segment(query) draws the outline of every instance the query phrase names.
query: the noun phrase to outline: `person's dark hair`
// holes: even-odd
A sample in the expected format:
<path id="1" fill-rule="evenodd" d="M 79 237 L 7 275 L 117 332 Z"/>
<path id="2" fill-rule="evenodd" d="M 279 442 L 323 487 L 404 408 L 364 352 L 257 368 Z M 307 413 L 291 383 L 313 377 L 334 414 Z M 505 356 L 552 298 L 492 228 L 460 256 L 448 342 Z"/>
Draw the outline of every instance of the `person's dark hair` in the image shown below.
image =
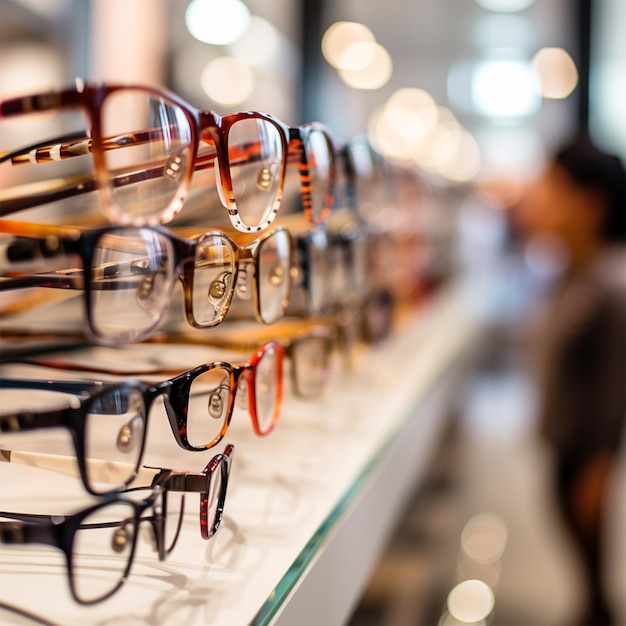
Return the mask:
<path id="1" fill-rule="evenodd" d="M 603 151 L 594 144 L 589 137 L 581 136 L 562 148 L 555 154 L 554 161 L 565 170 L 574 182 L 582 187 L 591 189 L 601 192 L 606 204 L 606 214 L 602 236 L 606 241 L 622 243 L 626 242 L 626 171 L 622 162 L 618 157 Z"/>

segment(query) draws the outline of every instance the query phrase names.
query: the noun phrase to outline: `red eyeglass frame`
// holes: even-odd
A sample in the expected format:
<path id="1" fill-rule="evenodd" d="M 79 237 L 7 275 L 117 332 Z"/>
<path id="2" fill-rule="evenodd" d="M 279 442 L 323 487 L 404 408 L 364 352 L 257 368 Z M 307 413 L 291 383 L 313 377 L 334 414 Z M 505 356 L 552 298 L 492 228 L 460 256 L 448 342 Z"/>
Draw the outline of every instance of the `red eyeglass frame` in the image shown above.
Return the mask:
<path id="1" fill-rule="evenodd" d="M 287 162 L 294 159 L 298 164 L 303 209 L 307 221 L 314 227 L 326 222 L 334 203 L 337 145 L 327 127 L 317 121 L 291 128 L 270 114 L 253 111 L 239 112 L 221 116 L 214 112 L 198 109 L 170 91 L 138 85 L 87 84 L 78 87 L 43 94 L 20 97 L 0 101 L 0 119 L 32 113 L 67 108 L 79 108 L 85 111 L 91 126 L 91 137 L 76 139 L 75 144 L 83 144 L 83 154 L 87 151 L 93 155 L 95 174 L 94 180 L 81 179 L 67 187 L 47 192 L 0 201 L 0 217 L 50 202 L 97 190 L 101 195 L 103 212 L 111 222 L 137 226 L 169 222 L 180 212 L 188 196 L 194 170 L 213 167 L 214 156 L 218 159 L 221 196 L 226 203 L 231 224 L 241 232 L 258 232 L 272 223 L 279 209 L 282 198 Z M 105 160 L 105 151 L 145 141 L 146 129 L 124 134 L 124 141 L 119 143 L 114 138 L 103 136 L 101 110 L 106 98 L 123 91 L 135 91 L 167 101 L 180 109 L 189 122 L 191 161 L 183 173 L 177 192 L 166 207 L 153 216 L 146 218 L 130 215 L 123 210 L 113 197 L 114 181 L 108 173 Z M 230 168 L 231 157 L 228 147 L 228 133 L 234 123 L 247 119 L 262 119 L 278 129 L 284 157 L 281 164 L 277 189 L 272 208 L 260 224 L 249 226 L 242 221 L 237 208 Z M 316 213 L 311 198 L 311 177 L 309 157 L 306 152 L 306 144 L 312 132 L 321 132 L 328 145 L 330 164 L 329 183 L 324 195 L 323 207 Z M 81 151 L 73 151 L 61 143 L 51 146 L 31 146 L 20 152 L 0 154 L 0 162 L 10 159 L 14 164 L 31 161 L 25 156 L 33 150 L 41 152 L 41 162 L 53 160 L 50 155 L 54 152 L 56 161 L 78 156 Z M 215 155 L 198 156 L 200 140 L 215 146 Z M 136 181 L 132 176 L 125 175 L 118 186 Z"/>

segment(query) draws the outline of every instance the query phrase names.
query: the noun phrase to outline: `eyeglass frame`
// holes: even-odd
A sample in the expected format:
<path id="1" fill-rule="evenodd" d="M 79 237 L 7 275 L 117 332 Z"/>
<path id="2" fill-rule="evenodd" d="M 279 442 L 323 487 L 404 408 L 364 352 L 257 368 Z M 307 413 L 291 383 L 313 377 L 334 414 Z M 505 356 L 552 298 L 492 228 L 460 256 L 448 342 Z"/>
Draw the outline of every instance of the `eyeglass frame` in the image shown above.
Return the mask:
<path id="1" fill-rule="evenodd" d="M 268 325 L 278 320 L 265 321 L 262 314 L 260 299 L 260 278 L 258 264 L 259 252 L 268 240 L 284 232 L 289 246 L 285 279 L 289 281 L 280 316 L 284 314 L 287 307 L 291 290 L 291 269 L 293 262 L 293 238 L 285 227 L 279 226 L 249 244 L 241 245 L 224 232 L 219 230 L 208 231 L 191 239 L 182 238 L 169 229 L 160 225 L 135 227 L 111 225 L 97 228 L 85 229 L 64 226 L 37 224 L 0 219 L 0 233 L 28 239 L 40 239 L 46 255 L 75 254 L 80 257 L 83 267 L 82 277 L 64 271 L 0 277 L 0 291 L 32 287 L 46 287 L 82 290 L 85 316 L 89 338 L 102 343 L 122 343 L 144 339 L 154 332 L 162 322 L 169 305 L 169 297 L 164 299 L 163 308 L 151 326 L 126 340 L 110 338 L 100 331 L 94 323 L 91 293 L 94 289 L 92 260 L 97 241 L 106 234 L 113 232 L 122 232 L 126 229 L 144 229 L 157 233 L 170 241 L 174 257 L 172 264 L 172 283 L 170 287 L 170 296 L 178 277 L 183 286 L 186 321 L 194 328 L 209 328 L 219 325 L 226 317 L 236 289 L 240 262 L 248 260 L 252 261 L 254 271 L 252 275 L 254 314 L 257 321 Z M 219 316 L 210 324 L 202 324 L 196 321 L 193 312 L 193 283 L 195 271 L 195 253 L 198 245 L 213 236 L 227 242 L 233 254 L 233 273 L 229 295 Z M 54 241 L 54 248 L 47 249 L 48 241 Z M 83 285 L 77 282 L 77 278 L 83 280 Z"/>
<path id="2" fill-rule="evenodd" d="M 43 411 L 32 411 L 24 410 L 11 413 L 0 414 L 0 433 L 12 433 L 61 427 L 69 431 L 73 444 L 80 477 L 84 487 L 90 494 L 100 496 L 117 491 L 130 484 L 137 474 L 145 449 L 148 421 L 151 407 L 157 396 L 146 383 L 134 380 L 105 385 L 80 381 L 64 381 L 8 379 L 0 377 L 0 389 L 48 389 L 52 391 L 60 391 L 78 396 L 79 405 Z M 118 391 L 137 391 L 142 394 L 144 411 L 142 436 L 136 462 L 132 464 L 134 469 L 121 486 L 116 486 L 107 491 L 100 491 L 93 488 L 87 470 L 85 445 L 86 441 L 85 433 L 86 429 L 85 424 L 91 405 L 98 402 L 103 395 Z"/>
<path id="3" fill-rule="evenodd" d="M 200 503 L 199 516 L 201 537 L 206 540 L 211 539 L 217 531 L 222 521 L 235 445 L 229 443 L 222 453 L 215 454 L 201 472 L 196 472 L 144 465 L 138 471 L 132 483 L 145 483 L 145 487 L 134 487 L 117 493 L 123 493 L 149 487 L 153 488 L 158 487 L 167 492 L 200 493 Z M 76 478 L 75 465 L 72 458 L 62 455 L 1 449 L 0 454 L 0 461 L 35 467 Z M 208 500 L 214 475 L 218 470 L 222 472 L 215 519 L 209 524 L 209 513 Z M 120 473 L 127 474 L 128 463 L 103 461 L 107 464 L 103 471 L 102 481 L 110 479 L 112 468 L 124 467 Z M 86 459 L 88 465 L 101 463 L 101 461 L 94 459 Z M 179 524 L 182 523 L 185 503 L 183 496 L 181 518 Z"/>
<path id="4" fill-rule="evenodd" d="M 68 579 L 71 595 L 76 602 L 83 605 L 92 605 L 108 599 L 122 587 L 130 573 L 136 548 L 139 524 L 143 521 L 148 521 L 152 525 L 159 560 L 163 561 L 176 544 L 178 539 L 183 513 L 182 506 L 176 534 L 171 546 L 165 547 L 165 524 L 166 514 L 163 506 L 154 506 L 158 497 L 163 495 L 163 502 L 166 502 L 165 491 L 158 485 L 152 488 L 150 495 L 138 502 L 126 496 L 128 492 L 112 492 L 97 503 L 74 514 L 65 516 L 0 512 L 0 517 L 15 520 L 8 522 L 0 522 L 0 544 L 12 545 L 36 543 L 58 548 L 64 553 L 66 562 Z M 115 504 L 128 504 L 134 508 L 134 531 L 131 538 L 131 545 L 125 569 L 114 587 L 103 595 L 86 601 L 77 594 L 74 570 L 74 558 L 73 551 L 75 534 L 81 527 L 81 522 L 96 511 Z M 151 517 L 144 517 L 143 513 L 152 506 L 154 513 Z M 112 528 L 115 522 L 109 522 Z M 145 486 L 137 489 L 146 490 Z"/>
<path id="5" fill-rule="evenodd" d="M 236 396 L 241 378 L 245 375 L 248 395 L 248 410 L 256 436 L 266 436 L 272 432 L 280 418 L 283 395 L 283 372 L 282 368 L 285 346 L 278 341 L 270 340 L 257 349 L 245 363 L 233 364 L 223 361 L 215 361 L 197 366 L 169 379 L 153 384 L 142 381 L 134 380 L 103 384 L 97 381 L 14 379 L 0 378 L 0 388 L 41 389 L 72 394 L 85 394 L 80 400 L 80 406 L 47 411 L 18 411 L 12 414 L 0 414 L 0 432 L 14 432 L 63 426 L 71 431 L 81 478 L 86 489 L 95 496 L 103 493 L 92 489 L 89 483 L 85 453 L 85 420 L 88 406 L 102 395 L 116 389 L 136 389 L 143 395 L 145 412 L 143 436 L 135 472 L 125 484 L 130 484 L 135 477 L 143 456 L 149 412 L 156 398 L 162 396 L 171 430 L 178 446 L 188 451 L 199 452 L 214 447 L 222 440 L 228 430 L 234 410 Z M 225 369 L 229 375 L 229 401 L 224 414 L 222 427 L 214 439 L 201 446 L 193 446 L 188 439 L 188 410 L 191 384 L 195 378 L 214 369 Z M 257 414 L 255 381 L 257 365 L 271 349 L 276 354 L 276 391 L 274 412 L 268 426 L 263 429 Z"/>
<path id="6" fill-rule="evenodd" d="M 326 126 L 316 121 L 292 128 L 272 115 L 255 111 L 245 111 L 222 116 L 214 112 L 198 109 L 172 92 L 140 85 L 123 85 L 86 83 L 76 87 L 42 94 L 23 96 L 0 101 L 0 119 L 26 114 L 66 108 L 80 108 L 86 111 L 91 127 L 91 137 L 70 136 L 70 140 L 85 145 L 78 151 L 69 151 L 62 157 L 63 143 L 52 146 L 35 145 L 0 157 L 0 163 L 38 148 L 57 152 L 60 159 L 80 155 L 85 149 L 93 155 L 95 178 L 90 181 L 82 181 L 63 191 L 50 192 L 50 200 L 22 198 L 0 202 L 0 217 L 56 200 L 64 199 L 78 194 L 97 190 L 101 196 L 101 207 L 108 220 L 114 223 L 138 226 L 169 222 L 181 211 L 188 196 L 193 172 L 198 168 L 210 166 L 210 159 L 205 164 L 198 155 L 200 142 L 206 131 L 210 133 L 218 161 L 219 181 L 215 183 L 223 188 L 221 196 L 229 206 L 225 207 L 232 225 L 241 232 L 257 232 L 267 227 L 274 221 L 282 199 L 287 163 L 290 157 L 298 159 L 302 203 L 305 217 L 313 227 L 326 222 L 334 203 L 334 194 L 337 144 Z M 129 143 L 110 143 L 113 138 L 103 137 L 101 111 L 104 101 L 113 94 L 121 91 L 143 92 L 172 104 L 181 110 L 189 123 L 190 141 L 190 161 L 176 195 L 165 209 L 161 210 L 157 219 L 144 220 L 130 216 L 121 209 L 113 198 L 114 179 L 109 176 L 105 160 L 105 152 L 116 147 L 123 147 Z M 277 190 L 271 210 L 264 223 L 253 227 L 247 226 L 240 218 L 233 189 L 228 150 L 228 132 L 234 123 L 249 119 L 261 119 L 272 124 L 279 132 L 283 156 Z M 320 131 L 328 142 L 330 165 L 330 181 L 324 197 L 324 205 L 318 217 L 314 216 L 311 194 L 309 161 L 305 147 L 309 134 L 315 130 Z M 142 131 L 123 133 L 125 139 L 141 135 Z"/>

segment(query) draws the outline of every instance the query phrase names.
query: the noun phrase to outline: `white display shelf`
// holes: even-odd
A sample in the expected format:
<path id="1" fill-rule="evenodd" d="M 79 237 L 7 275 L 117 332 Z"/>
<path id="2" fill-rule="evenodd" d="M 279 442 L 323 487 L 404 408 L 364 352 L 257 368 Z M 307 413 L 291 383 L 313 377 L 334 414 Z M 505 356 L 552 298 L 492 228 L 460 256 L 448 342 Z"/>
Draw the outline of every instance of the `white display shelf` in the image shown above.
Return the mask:
<path id="1" fill-rule="evenodd" d="M 282 417 L 275 431 L 265 438 L 255 437 L 248 416 L 236 410 L 226 441 L 203 454 L 179 450 L 159 409 L 151 414 L 144 464 L 199 471 L 227 443 L 234 443 L 235 449 L 224 520 L 216 536 L 207 543 L 200 538 L 197 497 L 188 498 L 183 528 L 177 546 L 167 560 L 160 562 L 141 536 L 132 570 L 126 584 L 109 600 L 87 608 L 71 600 L 61 553 L 47 547 L 0 547 L 0 624 L 42 623 L 1 607 L 8 606 L 37 615 L 52 624 L 65 626 L 90 624 L 131 626 L 279 624 L 302 626 L 345 623 L 357 602 L 369 574 L 409 496 L 424 475 L 444 425 L 455 379 L 480 332 L 480 320 L 472 306 L 470 287 L 458 285 L 441 290 L 397 332 L 381 344 L 369 349 L 354 371 L 336 375 L 324 396 L 309 403 L 287 396 Z M 6 511 L 69 513 L 89 501 L 74 480 L 14 464 L 1 464 L 0 508 Z M 2 435 L 0 444 L 9 448 L 11 435 Z"/>

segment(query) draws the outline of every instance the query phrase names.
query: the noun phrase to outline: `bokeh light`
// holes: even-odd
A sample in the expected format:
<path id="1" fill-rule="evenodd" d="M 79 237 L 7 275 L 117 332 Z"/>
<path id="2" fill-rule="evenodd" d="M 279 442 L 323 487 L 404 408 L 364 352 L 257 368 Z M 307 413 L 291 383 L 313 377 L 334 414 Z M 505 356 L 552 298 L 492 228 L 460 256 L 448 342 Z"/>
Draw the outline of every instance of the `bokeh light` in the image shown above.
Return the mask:
<path id="1" fill-rule="evenodd" d="M 494 607 L 495 601 L 494 594 L 491 588 L 485 582 L 478 580 L 468 580 L 460 582 L 450 592 L 447 599 L 447 607 L 450 614 L 455 618 L 461 622 L 468 623 L 475 623 L 485 619 L 490 614 Z"/>
<path id="2" fill-rule="evenodd" d="M 251 18 L 249 8 L 240 0 L 191 0 L 185 12 L 185 23 L 188 30 L 195 38 L 204 43 L 215 45 L 225 45 L 233 43 L 242 36 L 248 27 Z"/>
<path id="3" fill-rule="evenodd" d="M 418 140 L 434 130 L 438 120 L 438 110 L 436 102 L 431 95 L 422 89 L 412 88 L 402 88 L 393 93 L 389 98 L 385 106 L 384 113 L 387 126 L 396 135 L 405 137 L 410 140 Z"/>
<path id="4" fill-rule="evenodd" d="M 452 182 L 460 183 L 469 181 L 477 176 L 481 166 L 481 156 L 477 141 L 458 121 L 452 112 L 446 107 L 438 106 L 432 96 L 426 91 L 415 88 L 402 88 L 393 93 L 384 105 L 376 109 L 369 117 L 367 130 L 369 140 L 374 149 L 389 159 L 411 167 L 415 167 L 444 177 Z"/>
<path id="5" fill-rule="evenodd" d="M 212 61 L 207 65 L 202 73 L 201 80 L 202 87 L 207 96 L 215 102 L 226 106 L 239 104 L 249 98 L 254 89 L 255 82 L 253 73 L 249 65 L 240 59 L 228 56 L 223 56 Z"/>
<path id="6" fill-rule="evenodd" d="M 378 89 L 385 85 L 389 80 L 392 74 L 393 68 L 391 57 L 386 49 L 381 45 L 377 43 L 369 43 L 363 42 L 359 45 L 368 49 L 361 48 L 360 51 L 367 60 L 367 63 L 362 67 L 355 69 L 339 69 L 338 72 L 341 79 L 350 87 L 355 89 L 370 90 Z"/>
<path id="7" fill-rule="evenodd" d="M 469 557 L 477 561 L 493 562 L 501 557 L 507 544 L 507 526 L 500 516 L 489 513 L 483 513 L 473 517 L 464 526 L 461 537 L 461 546 L 464 553 Z"/>
<path id="8" fill-rule="evenodd" d="M 255 66 L 261 66 L 270 64 L 277 55 L 280 48 L 280 36 L 275 26 L 265 19 L 258 16 L 252 16 L 248 27 L 244 34 L 236 41 L 228 47 L 231 54 L 245 61 L 249 64 Z"/>
<path id="9" fill-rule="evenodd" d="M 344 56 L 351 46 L 358 43 L 376 43 L 375 37 L 371 30 L 366 26 L 358 22 L 339 21 L 332 24 L 325 32 L 322 38 L 321 46 L 324 57 L 329 64 L 337 69 L 345 68 L 345 62 L 350 63 L 350 53 L 346 59 Z M 345 69 L 352 69 L 348 67 Z"/>
<path id="10" fill-rule="evenodd" d="M 540 90 L 542 97 L 553 99 L 565 99 L 574 91 L 578 83 L 578 71 L 572 58 L 563 48 L 553 47 L 547 47 L 538 51 L 532 60 L 531 64 L 540 81 Z"/>
<path id="11" fill-rule="evenodd" d="M 58 87 L 62 82 L 64 77 L 63 66 L 63 59 L 57 50 L 44 44 L 30 43 L 21 43 L 10 46 L 5 44 L 2 54 L 2 63 L 0 63 L 0 92 L 4 94 L 24 94 Z"/>
<path id="12" fill-rule="evenodd" d="M 487 13 L 477 18 L 471 28 L 472 40 L 476 48 L 489 53 L 496 49 L 508 49 L 522 51 L 529 51 L 536 48 L 539 35 L 531 20 L 523 15 L 517 14 Z"/>

